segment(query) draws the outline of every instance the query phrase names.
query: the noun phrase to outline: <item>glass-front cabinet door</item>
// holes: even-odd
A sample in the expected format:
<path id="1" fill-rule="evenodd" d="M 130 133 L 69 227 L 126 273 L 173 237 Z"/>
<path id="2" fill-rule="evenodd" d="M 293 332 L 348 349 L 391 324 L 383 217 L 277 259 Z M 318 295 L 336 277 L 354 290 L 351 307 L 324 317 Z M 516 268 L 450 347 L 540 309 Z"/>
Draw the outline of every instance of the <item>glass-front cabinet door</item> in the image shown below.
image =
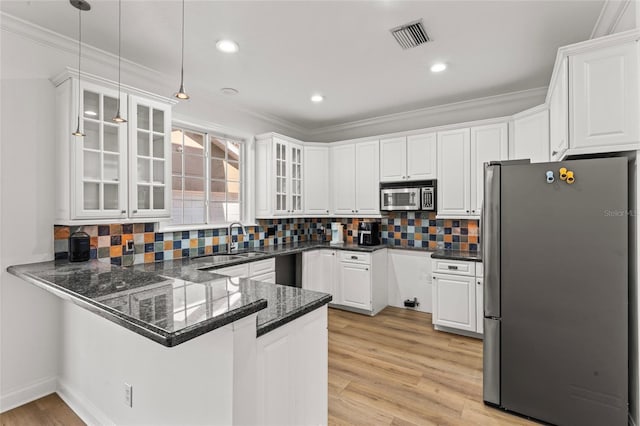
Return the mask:
<path id="1" fill-rule="evenodd" d="M 73 218 L 78 219 L 103 218 L 122 218 L 127 216 L 126 203 L 126 134 L 126 125 L 118 124 L 111 120 L 117 113 L 118 97 L 117 92 L 88 83 L 83 83 L 80 87 L 81 93 L 77 111 L 73 111 L 74 130 L 79 112 L 81 130 L 86 136 L 71 136 L 73 149 L 75 153 L 75 206 Z M 127 105 L 125 101 L 121 107 L 121 115 L 127 117 Z"/>
<path id="2" fill-rule="evenodd" d="M 288 170 L 289 166 L 288 146 L 286 142 L 274 139 L 273 148 L 274 146 L 275 172 L 275 209 L 274 213 L 277 215 L 285 215 L 289 213 L 291 209 L 288 198 L 289 190 L 288 176 L 289 176 Z"/>
<path id="3" fill-rule="evenodd" d="M 168 105 L 129 95 L 129 140 L 131 141 L 129 149 L 130 164 L 129 175 L 129 205 L 131 217 L 170 217 L 171 189 L 169 185 L 171 169 L 170 139 L 171 135 L 171 111 Z"/>
<path id="4" fill-rule="evenodd" d="M 274 138 L 273 146 L 274 150 L 275 170 L 275 204 L 274 215 L 291 215 L 295 213 L 302 213 L 303 207 L 302 202 L 303 174 L 302 156 L 303 151 L 302 146 Z"/>
<path id="5" fill-rule="evenodd" d="M 291 172 L 290 174 L 291 178 L 290 182 L 291 204 L 291 213 L 302 213 L 303 208 L 302 201 L 302 190 L 303 186 L 302 177 L 303 168 L 302 156 L 303 150 L 301 146 L 290 144 L 291 160 Z"/>

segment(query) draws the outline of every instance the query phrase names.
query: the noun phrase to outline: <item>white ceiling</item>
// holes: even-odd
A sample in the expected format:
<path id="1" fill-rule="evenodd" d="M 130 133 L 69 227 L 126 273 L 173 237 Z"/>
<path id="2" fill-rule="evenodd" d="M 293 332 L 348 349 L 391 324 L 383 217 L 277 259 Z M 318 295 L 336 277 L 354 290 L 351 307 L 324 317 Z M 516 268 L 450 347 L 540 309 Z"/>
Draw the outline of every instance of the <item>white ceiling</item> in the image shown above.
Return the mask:
<path id="1" fill-rule="evenodd" d="M 217 100 L 226 97 L 218 91 L 223 87 L 233 87 L 240 91 L 231 101 L 238 107 L 273 116 L 310 130 L 352 121 L 470 99 L 547 86 L 558 47 L 588 39 L 603 5 L 604 0 L 536 1 L 263 1 L 193 1 L 186 2 L 185 85 L 192 98 Z M 138 1 L 124 0 L 123 5 L 123 57 L 167 75 L 166 85 L 176 91 L 179 80 L 180 39 L 180 1 Z M 0 10 L 72 38 L 77 38 L 77 11 L 65 0 L 5 1 L 0 2 Z M 117 53 L 117 1 L 91 0 L 92 10 L 83 14 L 83 41 L 108 52 Z M 404 51 L 396 44 L 388 29 L 420 18 L 434 42 Z M 233 55 L 220 53 L 215 48 L 216 40 L 229 37 L 240 44 L 240 52 Z M 436 61 L 448 62 L 449 70 L 437 75 L 429 72 L 429 66 Z M 311 104 L 309 96 L 317 91 L 327 98 L 322 104 Z"/>

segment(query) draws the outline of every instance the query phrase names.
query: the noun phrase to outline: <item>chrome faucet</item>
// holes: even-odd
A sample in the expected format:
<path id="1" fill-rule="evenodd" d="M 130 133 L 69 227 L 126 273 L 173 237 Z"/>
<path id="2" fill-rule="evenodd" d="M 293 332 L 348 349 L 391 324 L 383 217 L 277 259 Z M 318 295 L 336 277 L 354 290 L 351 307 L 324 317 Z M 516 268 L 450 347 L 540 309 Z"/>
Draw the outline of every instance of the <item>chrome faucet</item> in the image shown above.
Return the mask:
<path id="1" fill-rule="evenodd" d="M 236 225 L 242 229 L 242 234 L 246 236 L 246 230 L 244 226 L 239 222 L 233 222 L 228 226 L 228 230 L 227 234 L 228 238 L 227 247 L 227 252 L 228 254 L 232 252 L 233 251 L 237 251 L 238 249 L 238 243 L 236 242 L 232 242 L 232 234 L 231 236 L 232 228 Z"/>

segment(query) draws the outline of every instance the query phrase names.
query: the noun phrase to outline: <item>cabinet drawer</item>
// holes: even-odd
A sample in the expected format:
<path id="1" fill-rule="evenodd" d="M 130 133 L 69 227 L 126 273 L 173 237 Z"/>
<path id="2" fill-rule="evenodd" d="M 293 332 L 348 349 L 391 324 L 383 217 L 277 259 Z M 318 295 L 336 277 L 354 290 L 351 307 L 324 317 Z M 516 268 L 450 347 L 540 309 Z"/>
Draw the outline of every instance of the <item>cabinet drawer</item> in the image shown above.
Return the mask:
<path id="1" fill-rule="evenodd" d="M 445 273 L 450 274 L 470 276 L 475 276 L 475 262 L 465 261 L 460 261 L 444 259 L 432 259 L 433 272 Z"/>
<path id="2" fill-rule="evenodd" d="M 339 251 L 340 261 L 344 262 L 357 263 L 366 264 L 370 265 L 371 261 L 371 255 L 368 253 L 348 251 Z"/>
<path id="3" fill-rule="evenodd" d="M 275 271 L 275 258 L 271 258 L 269 259 L 252 262 L 249 265 L 249 276 L 253 277 L 253 276 L 267 273 Z"/>
<path id="4" fill-rule="evenodd" d="M 214 273 L 231 277 L 247 278 L 249 275 L 249 269 L 247 264 L 240 265 L 232 266 L 216 269 L 210 271 Z"/>

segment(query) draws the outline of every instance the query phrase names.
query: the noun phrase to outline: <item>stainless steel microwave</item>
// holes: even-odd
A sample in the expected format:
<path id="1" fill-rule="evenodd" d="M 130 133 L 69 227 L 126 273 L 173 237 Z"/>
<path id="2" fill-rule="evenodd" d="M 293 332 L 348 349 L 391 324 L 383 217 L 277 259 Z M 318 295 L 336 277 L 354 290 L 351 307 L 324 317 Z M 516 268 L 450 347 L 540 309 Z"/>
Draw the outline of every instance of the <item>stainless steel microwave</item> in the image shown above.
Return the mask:
<path id="1" fill-rule="evenodd" d="M 411 184 L 403 183 L 381 184 L 380 191 L 380 207 L 382 211 L 417 211 L 421 210 L 428 211 L 436 211 L 436 185 L 435 181 L 423 181 L 421 182 L 415 182 Z"/>

